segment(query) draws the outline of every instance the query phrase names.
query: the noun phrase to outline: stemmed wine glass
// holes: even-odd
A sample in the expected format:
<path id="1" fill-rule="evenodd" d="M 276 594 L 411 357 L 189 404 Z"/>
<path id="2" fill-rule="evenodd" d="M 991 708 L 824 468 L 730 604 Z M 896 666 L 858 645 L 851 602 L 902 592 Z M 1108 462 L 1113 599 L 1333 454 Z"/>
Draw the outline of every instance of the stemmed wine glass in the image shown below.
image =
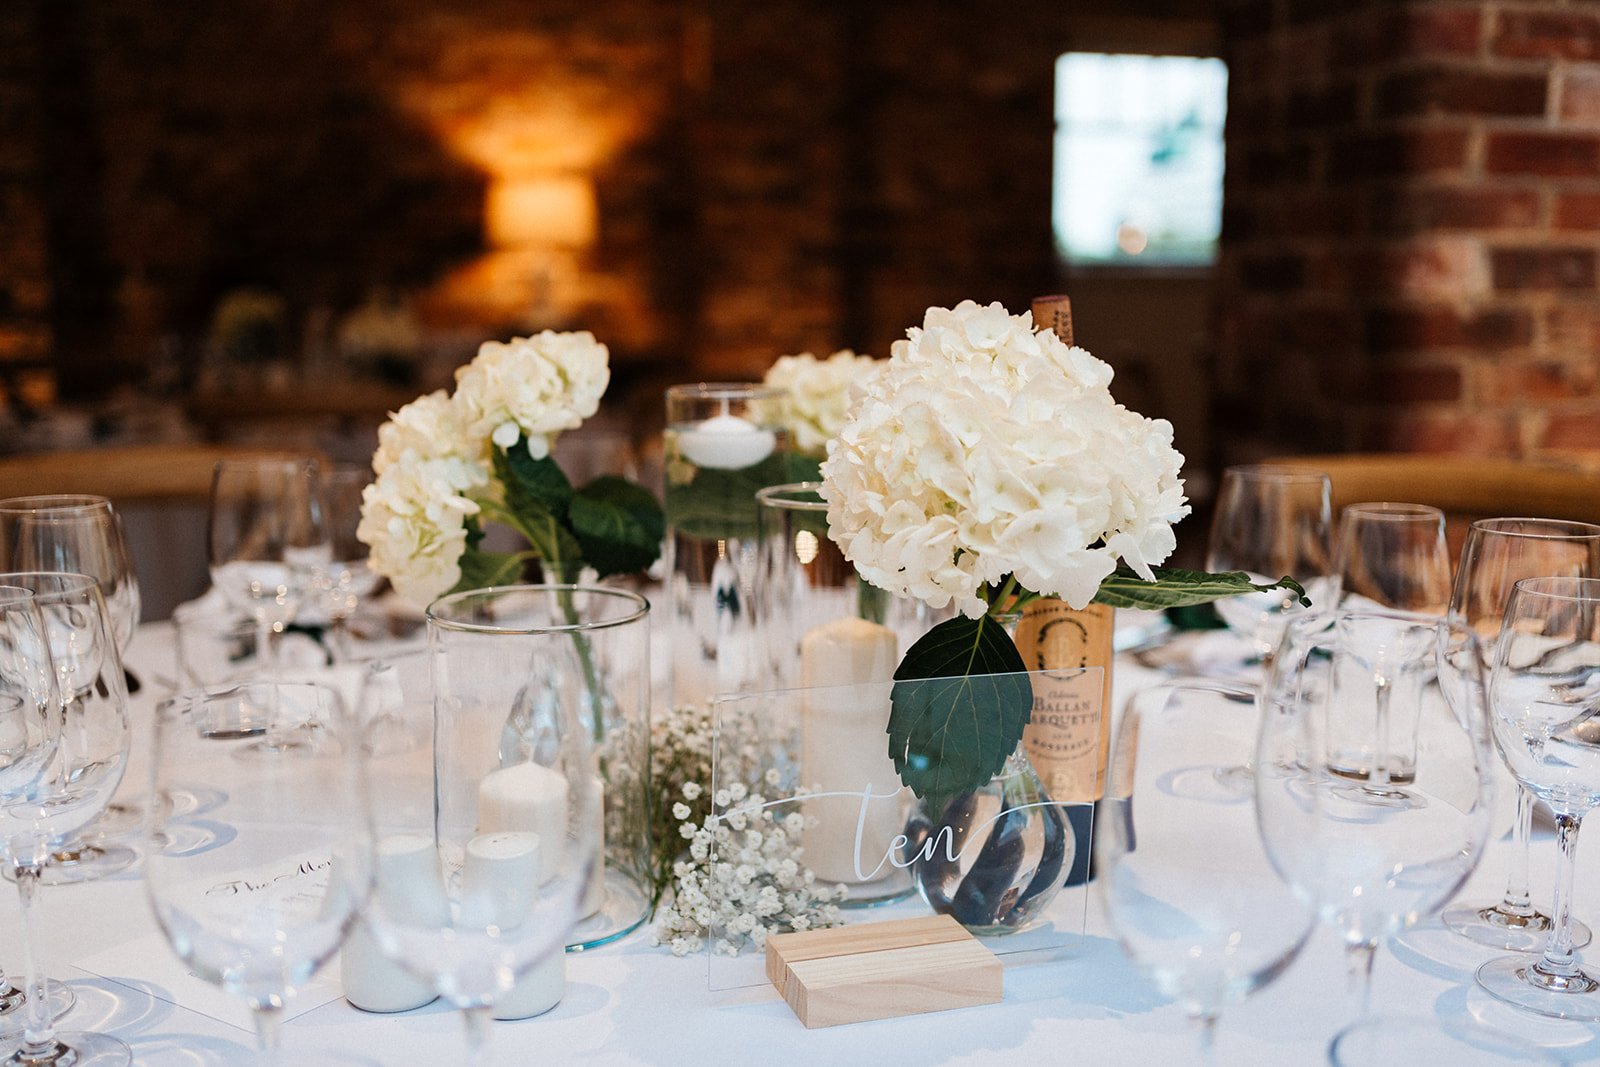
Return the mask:
<path id="1" fill-rule="evenodd" d="M 1447 698 L 1438 681 L 1441 659 L 1477 642 L 1471 631 L 1457 619 L 1408 613 L 1336 611 L 1311 613 L 1291 622 L 1263 693 L 1255 782 L 1257 818 L 1267 854 L 1286 882 L 1342 934 L 1363 1018 L 1368 1012 L 1372 963 L 1379 941 L 1429 916 L 1463 884 L 1482 855 L 1492 819 L 1493 771 L 1485 717 L 1483 676 L 1470 650 Z"/>
<path id="2" fill-rule="evenodd" d="M 1331 482 L 1326 473 L 1302 468 L 1274 465 L 1245 465 L 1226 468 L 1220 484 L 1205 563 L 1210 571 L 1245 571 L 1257 583 L 1274 583 L 1286 575 L 1299 581 L 1316 607 L 1325 599 L 1331 564 Z M 1234 634 L 1247 640 L 1264 669 L 1269 666 L 1287 621 L 1305 610 L 1291 590 L 1274 590 L 1229 597 L 1215 603 L 1218 615 Z M 1252 763 L 1249 757 L 1242 763 L 1216 770 L 1220 781 L 1244 792 L 1251 788 Z"/>
<path id="3" fill-rule="evenodd" d="M 288 997 L 336 953 L 370 894 L 372 878 L 372 833 L 364 757 L 358 724 L 333 689 L 323 685 L 265 680 L 184 691 L 158 705 L 150 785 L 155 816 L 148 832 L 186 837 L 193 814 L 181 814 L 168 800 L 175 791 L 214 790 L 225 781 L 225 804 L 205 814 L 206 821 L 226 820 L 235 832 L 208 849 L 169 854 L 153 849 L 146 863 L 146 887 L 157 921 L 177 954 L 192 972 L 245 1000 L 253 1010 L 260 1048 L 276 1062 L 281 1017 Z M 310 739 L 295 759 L 237 762 L 223 758 L 255 736 L 273 730 L 305 733 Z"/>
<path id="4" fill-rule="evenodd" d="M 51 699 L 59 710 L 61 729 L 59 745 L 44 777 L 27 798 L 7 805 L 7 858 L 22 902 L 25 955 L 29 967 L 25 1027 L 20 1045 L 5 1063 L 25 1067 L 52 1064 L 92 1067 L 129 1064 L 132 1055 L 124 1043 L 107 1035 L 87 1031 L 56 1034 L 39 964 L 36 901 L 49 855 L 96 818 L 117 789 L 125 769 L 130 743 L 125 678 L 113 635 L 113 626 L 96 580 L 85 575 L 53 573 L 0 573 L 0 585 L 29 589 L 43 625 L 40 660 L 50 666 Z"/>
<path id="5" fill-rule="evenodd" d="M 1329 602 L 1347 609 L 1380 608 L 1443 615 L 1449 606 L 1452 585 L 1451 564 L 1446 538 L 1444 513 L 1437 508 L 1416 504 L 1383 502 L 1352 504 L 1341 512 Z"/>
<path id="6" fill-rule="evenodd" d="M 523 998 L 521 985 L 558 959 L 580 914 L 582 897 L 600 870 L 600 793 L 594 742 L 598 697 L 585 657 L 602 631 L 636 619 L 644 601 L 626 594 L 586 597 L 574 607 L 570 587 L 510 587 L 447 595 L 429 607 L 427 620 L 435 717 L 433 761 L 411 779 L 411 792 L 437 797 L 426 826 L 405 822 L 400 812 L 416 805 L 388 804 L 378 842 L 379 882 L 364 920 L 381 952 L 428 982 L 464 1014 L 472 1054 L 483 1059 L 490 1016 L 521 1017 L 510 1004 Z M 368 701 L 381 701 L 383 694 L 369 691 Z"/>
<path id="7" fill-rule="evenodd" d="M 265 459 L 220 460 L 214 471 L 209 508 L 207 542 L 212 582 L 232 605 L 253 618 L 257 627 L 257 648 L 267 674 L 277 670 L 276 637 L 293 618 L 329 561 L 330 548 L 322 508 L 319 469 L 315 459 Z"/>
<path id="8" fill-rule="evenodd" d="M 89 495 L 41 495 L 0 500 L 0 566 L 12 571 L 81 573 L 98 580 L 110 617 L 118 654 L 125 656 L 140 614 L 140 594 L 121 522 L 108 498 Z M 62 845 L 42 874 L 44 884 L 65 884 L 104 877 L 130 867 L 137 859 L 137 852 L 110 839 L 136 830 L 144 815 L 137 805 L 114 800 L 85 833 Z"/>
<path id="9" fill-rule="evenodd" d="M 37 786 L 56 751 L 60 739 L 61 711 L 53 685 L 53 673 L 43 635 L 43 621 L 32 601 L 33 591 L 16 586 L 0 586 L 0 855 L 33 848 L 29 827 L 12 820 L 10 805 L 27 797 Z M 0 972 L 0 1036 L 13 1037 L 23 1029 L 25 992 Z M 48 985 L 49 1013 L 55 1019 L 71 1008 L 75 998 L 69 986 L 45 979 Z"/>
<path id="10" fill-rule="evenodd" d="M 1527 577 L 1600 577 L 1600 525 L 1555 519 L 1507 517 L 1474 521 L 1465 540 L 1450 607 L 1477 631 L 1485 657 L 1493 650 L 1515 582 Z M 1552 925 L 1550 916 L 1534 906 L 1530 895 L 1529 864 L 1533 796 L 1518 784 L 1511 867 L 1501 900 L 1471 902 L 1450 907 L 1440 917 L 1445 926 L 1479 944 L 1514 951 L 1537 951 Z M 1571 920 L 1572 947 L 1581 948 L 1590 943 L 1592 934 L 1584 922 Z"/>
<path id="11" fill-rule="evenodd" d="M 341 661 L 351 659 L 349 620 L 364 599 L 370 596 L 382 578 L 367 566 L 368 547 L 356 537 L 361 518 L 363 491 L 373 478 L 370 467 L 352 464 L 335 464 L 323 477 L 321 483 L 325 518 L 330 548 L 330 562 L 320 572 L 321 605 L 330 622 L 330 645 L 333 655 Z"/>
<path id="12" fill-rule="evenodd" d="M 1274 979 L 1296 956 L 1315 925 L 1315 915 L 1273 869 L 1262 846 L 1249 796 L 1218 782 L 1215 769 L 1240 765 L 1254 750 L 1258 719 L 1254 689 L 1222 682 L 1179 682 L 1149 687 L 1131 699 L 1118 727 L 1107 797 L 1101 804 L 1093 838 L 1100 875 L 1096 882 L 1121 946 L 1163 993 L 1174 998 L 1203 1025 L 1203 1042 L 1209 1054 L 1219 1010 Z"/>
<path id="13" fill-rule="evenodd" d="M 1246 465 L 1226 468 L 1220 484 L 1205 563 L 1210 571 L 1247 571 L 1255 582 L 1271 583 L 1286 575 L 1303 584 L 1314 606 L 1320 606 L 1331 563 L 1331 485 L 1327 474 L 1303 468 L 1271 465 Z M 1270 659 L 1288 619 L 1303 610 L 1292 591 L 1275 590 L 1232 597 L 1216 602 L 1217 611 L 1230 630 L 1251 642 L 1255 655 L 1265 661 Z"/>
<path id="14" fill-rule="evenodd" d="M 1543 1015 L 1594 1022 L 1600 1019 L 1600 972 L 1584 971 L 1573 948 L 1570 926 L 1576 844 L 1583 817 L 1600 802 L 1600 588 L 1598 578 L 1542 577 L 1516 582 L 1493 653 L 1489 704 L 1495 744 L 1515 779 L 1550 807 L 1556 818 L 1558 858 L 1552 926 L 1542 955 L 1507 956 L 1486 963 L 1477 971 L 1477 983 L 1497 999 Z"/>

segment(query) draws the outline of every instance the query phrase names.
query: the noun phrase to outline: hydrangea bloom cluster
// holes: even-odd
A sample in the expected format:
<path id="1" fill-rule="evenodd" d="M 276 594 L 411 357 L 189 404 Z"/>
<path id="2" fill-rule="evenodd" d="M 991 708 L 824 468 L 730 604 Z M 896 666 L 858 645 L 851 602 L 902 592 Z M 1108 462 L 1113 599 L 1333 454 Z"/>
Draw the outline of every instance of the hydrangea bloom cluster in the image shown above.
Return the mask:
<path id="1" fill-rule="evenodd" d="M 818 885 L 812 871 L 802 865 L 800 838 L 805 818 L 795 810 L 782 815 L 762 806 L 764 798 L 737 783 L 713 796 L 713 812 L 698 820 L 686 802 L 673 807 L 688 854 L 674 864 L 674 900 L 659 913 L 652 943 L 669 946 L 674 955 L 683 956 L 699 950 L 707 938 L 713 939 L 712 952 L 734 957 L 747 947 L 763 949 L 769 933 L 821 928 L 837 925 L 843 888 Z M 683 800 L 693 802 L 704 796 L 698 783 L 683 786 Z"/>
<path id="2" fill-rule="evenodd" d="M 400 595 L 424 605 L 451 589 L 461 578 L 460 561 L 466 546 L 466 520 L 501 495 L 489 462 L 492 448 L 508 449 L 525 435 L 529 452 L 537 459 L 548 455 L 553 436 L 593 415 L 609 382 L 608 349 L 588 333 L 544 332 L 532 337 L 483 344 L 475 360 L 458 371 L 455 394 L 436 391 L 403 407 L 379 430 L 379 447 L 372 461 L 376 480 L 364 490 L 362 519 L 356 536 L 370 548 L 369 567 L 390 579 Z"/>
<path id="3" fill-rule="evenodd" d="M 876 359 L 842 349 L 822 361 L 810 353 L 780 357 L 765 375 L 764 385 L 785 390 L 776 421 L 790 430 L 796 451 L 821 459 L 825 453 L 827 442 L 836 436 L 845 423 L 855 392 L 865 385 L 880 365 Z"/>
<path id="4" fill-rule="evenodd" d="M 965 615 L 978 618 L 988 610 L 983 589 L 1010 576 L 1031 593 L 1059 596 L 1075 608 L 1086 605 L 1121 559 L 1147 580 L 1176 545 L 1171 525 L 1188 513 L 1169 422 L 1144 418 L 1115 403 L 1110 392 L 1111 368 L 1081 348 L 1067 346 L 1049 330 L 1035 331 L 1031 314 L 1011 315 L 998 303 L 983 307 L 967 300 L 953 309 L 930 308 L 923 324 L 894 345 L 884 370 L 868 382 L 821 468 L 831 536 L 868 582 L 941 608 L 953 603 Z"/>

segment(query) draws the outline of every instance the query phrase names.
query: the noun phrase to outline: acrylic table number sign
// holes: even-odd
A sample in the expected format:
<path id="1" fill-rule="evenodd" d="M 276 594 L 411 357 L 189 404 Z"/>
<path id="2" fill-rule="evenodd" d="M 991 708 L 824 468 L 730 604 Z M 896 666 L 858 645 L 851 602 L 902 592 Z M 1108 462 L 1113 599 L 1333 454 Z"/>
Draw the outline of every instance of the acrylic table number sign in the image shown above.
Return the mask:
<path id="1" fill-rule="evenodd" d="M 1016 903 L 1046 892 L 1054 898 L 999 936 L 981 936 L 982 945 L 1008 965 L 1057 956 L 1080 941 L 1086 924 L 1087 887 L 1062 887 L 1064 855 L 1047 871 L 982 861 L 1001 853 L 1039 853 L 1024 838 L 1037 823 L 1035 808 L 1067 809 L 1089 805 L 985 792 L 945 800 L 947 827 L 923 827 L 915 814 L 926 807 L 897 777 L 882 724 L 893 701 L 910 697 L 917 683 L 888 679 L 848 685 L 825 685 L 718 695 L 713 708 L 712 786 L 695 818 L 702 830 L 690 841 L 694 883 L 705 894 L 713 920 L 706 930 L 709 987 L 714 991 L 758 986 L 768 981 L 762 950 L 765 935 L 839 925 L 852 926 L 946 913 L 978 933 L 978 925 L 962 919 L 978 912 L 1003 924 Z M 818 665 L 830 662 L 834 678 L 859 668 L 850 658 L 873 643 L 843 629 L 870 625 L 860 619 L 844 619 L 807 636 L 813 677 L 829 676 Z M 981 692 L 989 683 L 1030 687 L 1046 699 L 1065 671 L 967 678 Z M 920 863 L 952 874 L 941 893 L 917 892 L 912 873 Z"/>

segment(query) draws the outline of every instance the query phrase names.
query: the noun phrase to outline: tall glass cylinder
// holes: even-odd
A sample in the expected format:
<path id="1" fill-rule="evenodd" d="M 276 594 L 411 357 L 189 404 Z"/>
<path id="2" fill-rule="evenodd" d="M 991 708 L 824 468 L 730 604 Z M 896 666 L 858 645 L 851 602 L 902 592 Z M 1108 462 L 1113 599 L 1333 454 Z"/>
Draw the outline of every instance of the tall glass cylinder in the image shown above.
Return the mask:
<path id="1" fill-rule="evenodd" d="M 668 698 L 674 706 L 701 705 L 715 695 L 759 688 L 762 662 L 753 608 L 758 523 L 756 493 L 763 488 L 792 481 L 788 433 L 777 421 L 777 404 L 784 392 L 754 383 L 700 383 L 670 387 L 666 396 L 665 468 L 666 566 L 669 612 Z"/>
<path id="2" fill-rule="evenodd" d="M 447 861 L 449 841 L 464 847 L 477 835 L 509 831 L 538 833 L 556 828 L 543 826 L 539 798 L 530 791 L 545 768 L 571 769 L 568 735 L 576 722 L 595 758 L 585 805 L 598 825 L 572 827 L 570 833 L 600 832 L 604 860 L 584 887 L 567 947 L 574 951 L 603 945 L 633 930 L 644 919 L 650 902 L 648 602 L 634 593 L 606 587 L 545 585 L 496 587 L 446 596 L 429 608 L 429 634 L 436 715 L 437 834 Z"/>
<path id="3" fill-rule="evenodd" d="M 847 885 L 846 906 L 873 903 L 909 893 L 911 886 L 906 870 L 886 864 L 863 880 L 855 864 L 858 835 L 867 854 L 886 855 L 909 815 L 909 791 L 892 800 L 873 800 L 858 821 L 859 800 L 850 795 L 870 782 L 875 792 L 900 783 L 888 750 L 889 686 L 901 655 L 908 646 L 951 612 L 935 612 L 916 601 L 891 595 L 863 580 L 827 534 L 827 510 L 814 481 L 773 486 L 759 491 L 757 591 L 762 690 L 806 689 L 800 704 L 800 779 L 817 796 L 807 807 L 814 819 L 805 836 L 806 861 L 822 881 Z"/>

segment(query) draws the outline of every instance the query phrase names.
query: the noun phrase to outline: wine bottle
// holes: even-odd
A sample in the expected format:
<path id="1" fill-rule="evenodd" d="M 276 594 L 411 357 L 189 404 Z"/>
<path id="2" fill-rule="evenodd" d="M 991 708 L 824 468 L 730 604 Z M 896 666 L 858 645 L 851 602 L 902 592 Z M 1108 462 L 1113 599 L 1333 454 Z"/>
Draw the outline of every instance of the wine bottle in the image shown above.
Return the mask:
<path id="1" fill-rule="evenodd" d="M 1017 629 L 1016 643 L 1028 670 L 1054 672 L 1035 685 L 1034 708 L 1023 738 L 1027 753 L 1052 799 L 1064 804 L 1076 847 L 1065 885 L 1080 885 L 1093 878 L 1092 826 L 1105 789 L 1110 740 L 1114 609 L 1093 603 L 1078 611 L 1055 597 L 1029 604 Z M 1065 295 L 1035 298 L 1032 307 L 1035 323 L 1050 327 L 1065 344 L 1074 343 L 1070 301 Z"/>

